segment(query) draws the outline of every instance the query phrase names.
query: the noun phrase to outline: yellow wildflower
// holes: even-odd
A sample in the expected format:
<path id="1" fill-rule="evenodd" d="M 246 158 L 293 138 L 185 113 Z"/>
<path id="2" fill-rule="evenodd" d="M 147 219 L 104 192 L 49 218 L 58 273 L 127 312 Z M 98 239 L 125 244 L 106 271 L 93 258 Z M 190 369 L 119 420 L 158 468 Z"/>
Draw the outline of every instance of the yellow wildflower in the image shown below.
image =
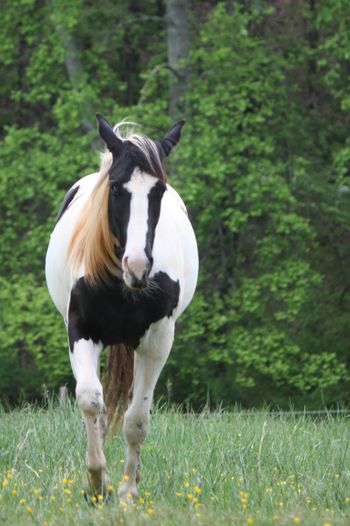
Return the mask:
<path id="1" fill-rule="evenodd" d="M 265 493 L 270 494 L 274 491 L 273 490 L 272 487 L 268 487 L 265 489 Z"/>
<path id="2" fill-rule="evenodd" d="M 17 495 L 17 490 L 15 489 L 12 490 L 12 495 L 15 496 Z"/>
<path id="3" fill-rule="evenodd" d="M 176 492 L 176 496 L 179 497 L 183 496 L 182 495 L 182 493 L 180 492 Z"/>
<path id="4" fill-rule="evenodd" d="M 202 490 L 201 489 L 197 484 L 194 488 L 194 492 L 197 494 L 201 494 Z"/>
<path id="5" fill-rule="evenodd" d="M 152 516 L 154 514 L 154 510 L 152 508 L 148 508 L 146 511 L 149 516 Z"/>
<path id="6" fill-rule="evenodd" d="M 26 503 L 26 499 L 25 498 L 21 498 L 23 499 L 20 499 L 19 503 L 22 505 L 24 505 Z"/>
<path id="7" fill-rule="evenodd" d="M 98 510 L 102 510 L 103 508 L 103 504 L 98 504 L 97 507 Z"/>
<path id="8" fill-rule="evenodd" d="M 187 496 L 186 494 L 187 499 L 191 501 L 191 499 L 192 501 L 194 497 L 192 493 L 187 493 Z"/>
<path id="9" fill-rule="evenodd" d="M 37 488 L 35 488 L 34 490 L 33 488 L 33 492 L 36 496 L 40 495 L 41 490 Z"/>
<path id="10" fill-rule="evenodd" d="M 101 501 L 100 502 L 104 500 L 104 499 L 103 495 L 99 494 L 97 498 L 99 500 L 97 501 Z"/>
<path id="11" fill-rule="evenodd" d="M 344 501 L 346 505 L 347 504 L 350 504 L 350 498 L 348 497 L 346 497 Z"/>
<path id="12" fill-rule="evenodd" d="M 9 484 L 8 480 L 6 478 L 2 483 L 2 487 L 4 487 L 4 488 L 8 486 Z"/>
<path id="13" fill-rule="evenodd" d="M 142 504 L 146 503 L 145 502 L 145 501 L 141 496 L 139 499 L 139 503 Z"/>
<path id="14" fill-rule="evenodd" d="M 64 490 L 64 494 L 68 495 L 72 494 L 71 493 L 70 489 L 66 488 Z"/>
<path id="15" fill-rule="evenodd" d="M 301 523 L 301 518 L 297 516 L 296 516 L 292 519 L 293 521 L 293 523 L 298 525 L 299 524 Z"/>
<path id="16" fill-rule="evenodd" d="M 129 476 L 128 475 L 124 475 L 123 479 L 124 481 L 128 481 L 129 480 Z"/>
<path id="17" fill-rule="evenodd" d="M 11 480 L 12 478 L 13 480 L 14 475 L 10 472 L 8 472 L 7 475 L 7 479 Z"/>
<path id="18" fill-rule="evenodd" d="M 125 501 L 121 500 L 119 504 L 121 506 L 119 507 L 125 508 L 127 507 L 127 503 Z"/>
<path id="19" fill-rule="evenodd" d="M 189 488 L 190 486 L 190 484 L 187 480 L 184 484 L 185 489 L 186 488 Z"/>
<path id="20" fill-rule="evenodd" d="M 252 517 L 247 517 L 246 521 L 248 525 L 253 525 L 254 523 L 254 518 Z"/>
<path id="21" fill-rule="evenodd" d="M 113 492 L 114 490 L 112 485 L 111 484 L 107 486 L 107 491 L 109 492 Z"/>
<path id="22" fill-rule="evenodd" d="M 31 507 L 29 505 L 28 507 L 27 505 L 26 510 L 28 513 L 33 513 L 33 511 Z"/>

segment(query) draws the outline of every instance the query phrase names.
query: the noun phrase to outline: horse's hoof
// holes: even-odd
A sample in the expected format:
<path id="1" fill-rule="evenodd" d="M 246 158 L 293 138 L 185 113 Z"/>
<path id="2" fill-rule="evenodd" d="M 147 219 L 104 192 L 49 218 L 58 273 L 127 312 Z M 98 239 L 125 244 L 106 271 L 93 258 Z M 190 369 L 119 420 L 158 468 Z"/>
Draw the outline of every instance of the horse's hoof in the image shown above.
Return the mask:
<path id="1" fill-rule="evenodd" d="M 138 497 L 138 492 L 135 486 L 130 488 L 120 487 L 118 491 L 118 496 L 120 505 L 125 508 L 125 505 L 132 504 Z"/>
<path id="2" fill-rule="evenodd" d="M 105 504 L 109 502 L 113 499 L 113 494 L 114 494 L 112 486 L 108 484 L 103 486 L 102 490 L 99 493 L 88 484 L 86 484 L 83 490 L 83 495 L 86 502 L 91 506 L 97 507 L 100 504 Z"/>

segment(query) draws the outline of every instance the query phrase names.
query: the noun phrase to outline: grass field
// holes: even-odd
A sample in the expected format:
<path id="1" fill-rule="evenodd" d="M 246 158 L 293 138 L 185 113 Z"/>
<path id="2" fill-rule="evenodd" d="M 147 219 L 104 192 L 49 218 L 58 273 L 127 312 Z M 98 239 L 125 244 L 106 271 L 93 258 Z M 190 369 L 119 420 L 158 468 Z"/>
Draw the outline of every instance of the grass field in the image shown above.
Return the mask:
<path id="1" fill-rule="evenodd" d="M 88 505 L 81 494 L 84 478 L 85 446 L 84 432 L 79 414 L 74 403 L 63 406 L 52 404 L 46 410 L 29 407 L 0 415 L 0 457 L 1 467 L 0 492 L 0 524 L 21 526 L 26 525 L 168 525 L 294 525 L 350 525 L 350 479 L 349 422 L 346 417 L 326 417 L 314 419 L 304 416 L 274 416 L 265 411 L 248 416 L 237 413 L 204 413 L 198 416 L 157 410 L 153 414 L 150 433 L 143 448 L 143 469 L 139 500 L 130 508 L 119 507 L 116 497 L 106 504 L 98 501 L 94 506 Z M 106 453 L 112 485 L 115 492 L 122 475 L 124 452 L 124 441 L 121 435 L 106 444 Z"/>

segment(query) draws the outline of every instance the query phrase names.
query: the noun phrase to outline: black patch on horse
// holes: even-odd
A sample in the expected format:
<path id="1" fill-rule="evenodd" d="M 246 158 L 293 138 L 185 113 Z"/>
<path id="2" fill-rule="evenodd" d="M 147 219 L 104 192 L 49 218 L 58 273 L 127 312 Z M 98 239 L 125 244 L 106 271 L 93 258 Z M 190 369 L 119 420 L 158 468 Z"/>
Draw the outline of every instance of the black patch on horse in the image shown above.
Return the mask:
<path id="1" fill-rule="evenodd" d="M 109 219 L 109 223 L 114 236 L 118 239 L 120 245 L 123 249 L 126 243 L 127 231 L 130 215 L 130 209 L 131 193 L 126 190 L 120 183 L 115 182 L 111 187 L 109 198 L 108 211 Z M 121 259 L 122 252 L 118 257 Z"/>
<path id="2" fill-rule="evenodd" d="M 126 289 L 125 284 L 118 278 L 114 277 L 111 285 L 90 286 L 83 277 L 78 280 L 72 289 L 71 294 L 68 318 L 68 329 L 70 349 L 73 353 L 74 343 L 83 338 L 87 340 L 90 339 L 96 343 L 101 341 L 104 346 L 122 343 L 137 349 L 141 339 L 151 324 L 165 317 L 170 317 L 174 309 L 178 305 L 180 288 L 179 281 L 174 281 L 165 272 L 158 272 L 151 280 L 150 288 L 136 293 Z"/>
<path id="3" fill-rule="evenodd" d="M 56 221 L 56 225 L 57 224 L 72 201 L 79 189 L 79 184 L 78 186 L 71 188 L 66 194 L 60 207 Z"/>
<path id="4" fill-rule="evenodd" d="M 150 191 L 148 195 L 148 225 L 146 237 L 146 241 L 145 252 L 152 265 L 153 260 L 152 255 L 152 251 L 154 240 L 156 227 L 159 219 L 161 207 L 161 203 L 163 195 L 166 189 L 165 185 L 162 181 L 158 181 L 154 187 Z"/>

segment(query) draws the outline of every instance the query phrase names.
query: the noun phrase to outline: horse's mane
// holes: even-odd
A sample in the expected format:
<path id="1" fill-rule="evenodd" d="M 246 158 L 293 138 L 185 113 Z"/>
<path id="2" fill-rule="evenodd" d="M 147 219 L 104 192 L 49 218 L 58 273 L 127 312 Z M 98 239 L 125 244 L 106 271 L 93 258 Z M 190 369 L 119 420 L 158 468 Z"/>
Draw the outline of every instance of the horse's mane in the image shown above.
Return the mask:
<path id="1" fill-rule="evenodd" d="M 83 267 L 85 278 L 91 285 L 95 285 L 103 281 L 107 281 L 110 276 L 121 274 L 121 268 L 116 253 L 116 247 L 119 243 L 118 239 L 113 235 L 110 226 L 108 210 L 109 196 L 109 172 L 112 162 L 112 155 L 107 149 L 101 156 L 99 175 L 96 184 L 82 210 L 74 229 L 68 249 L 68 257 L 73 267 L 77 272 Z M 166 175 L 155 143 L 146 137 L 134 133 L 128 126 L 134 123 L 122 122 L 113 127 L 118 139 L 127 140 L 137 146 L 146 159 L 150 169 L 150 173 L 166 182 Z M 121 133 L 121 128 L 127 126 L 125 133 Z"/>

